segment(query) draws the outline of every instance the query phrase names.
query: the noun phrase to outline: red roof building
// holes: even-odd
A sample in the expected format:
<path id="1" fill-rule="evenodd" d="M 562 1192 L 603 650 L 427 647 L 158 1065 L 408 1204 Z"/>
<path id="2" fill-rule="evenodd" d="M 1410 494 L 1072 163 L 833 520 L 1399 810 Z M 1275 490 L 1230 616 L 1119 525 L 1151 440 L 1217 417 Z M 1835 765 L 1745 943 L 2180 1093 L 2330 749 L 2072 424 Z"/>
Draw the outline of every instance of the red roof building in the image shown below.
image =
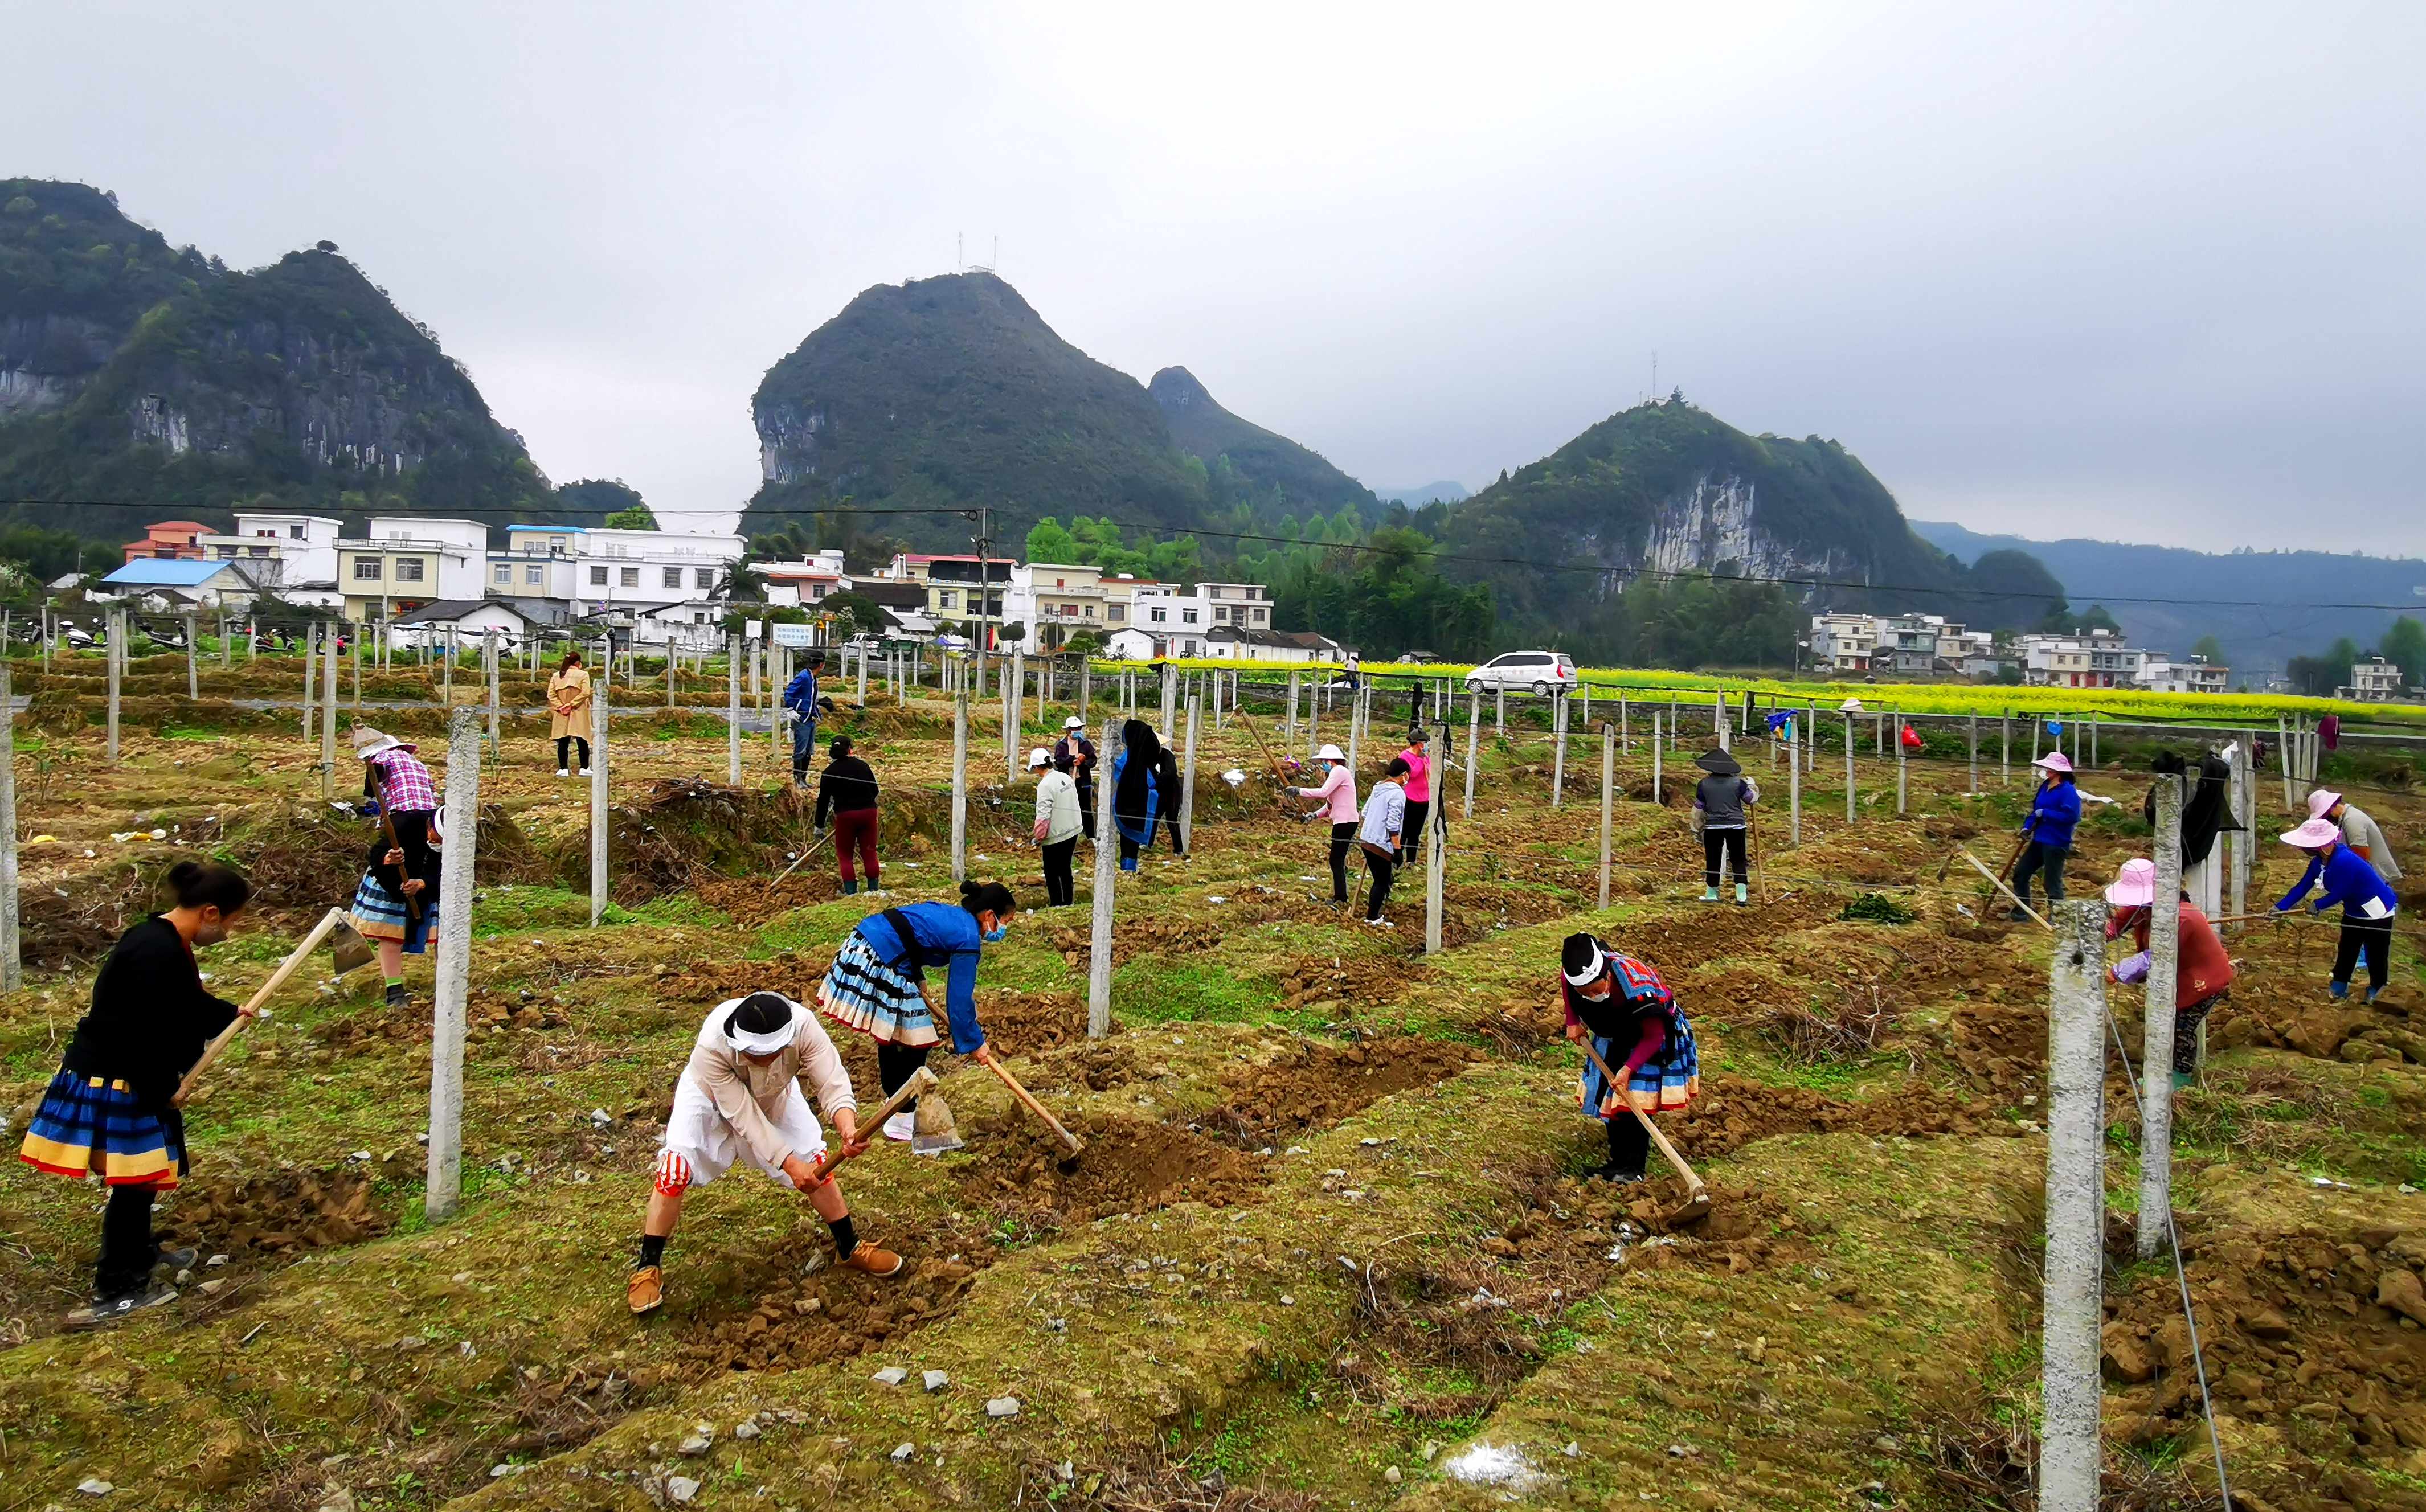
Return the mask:
<path id="1" fill-rule="evenodd" d="M 193 521 L 166 521 L 146 525 L 146 539 L 128 543 L 123 548 L 125 562 L 146 559 L 202 560 L 206 555 L 197 538 L 211 531 L 210 526 Z"/>

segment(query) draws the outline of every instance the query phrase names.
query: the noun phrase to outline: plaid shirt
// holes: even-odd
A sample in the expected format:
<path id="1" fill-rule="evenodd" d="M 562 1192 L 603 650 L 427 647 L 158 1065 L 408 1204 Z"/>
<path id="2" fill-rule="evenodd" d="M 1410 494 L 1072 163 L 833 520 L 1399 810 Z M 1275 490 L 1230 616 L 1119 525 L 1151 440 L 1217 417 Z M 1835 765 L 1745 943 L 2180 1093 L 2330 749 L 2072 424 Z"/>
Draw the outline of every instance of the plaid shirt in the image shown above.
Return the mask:
<path id="1" fill-rule="evenodd" d="M 413 753 L 400 748 L 392 748 L 365 759 L 368 764 L 378 768 L 381 776 L 388 812 L 436 812 L 440 806 L 432 776 L 427 765 Z"/>

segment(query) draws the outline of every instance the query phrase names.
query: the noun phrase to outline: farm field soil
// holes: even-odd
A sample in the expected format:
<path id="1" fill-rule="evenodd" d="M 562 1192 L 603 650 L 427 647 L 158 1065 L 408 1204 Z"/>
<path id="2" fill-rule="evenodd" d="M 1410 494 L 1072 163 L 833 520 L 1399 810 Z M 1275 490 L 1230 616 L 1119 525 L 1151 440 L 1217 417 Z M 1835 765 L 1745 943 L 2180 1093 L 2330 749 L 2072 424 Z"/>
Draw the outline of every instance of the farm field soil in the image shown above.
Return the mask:
<path id="1" fill-rule="evenodd" d="M 1699 849 L 1673 807 L 1616 803 L 1610 909 L 1599 911 L 1597 739 L 1575 741 L 1556 810 L 1543 735 L 1485 736 L 1472 817 L 1453 772 L 1442 955 L 1425 957 L 1421 869 L 1394 890 L 1386 932 L 1333 910 L 1321 833 L 1287 818 L 1244 728 L 1205 720 L 1195 843 L 1185 861 L 1157 846 L 1119 888 L 1110 1037 L 1086 1037 L 1090 867 L 1076 909 L 1024 912 L 984 957 L 978 1013 L 1007 1064 L 1089 1143 L 1076 1165 L 984 1069 L 944 1052 L 933 1062 L 968 1146 L 934 1160 L 881 1146 L 839 1174 L 863 1235 L 911 1258 L 899 1279 L 846 1272 L 804 1203 L 744 1170 L 694 1192 L 669 1251 L 666 1308 L 635 1321 L 622 1291 L 674 1079 L 709 1006 L 760 988 L 805 998 L 869 906 L 948 894 L 948 704 L 838 715 L 885 784 L 884 899 L 842 898 L 828 847 L 776 883 L 814 833 L 766 732 L 745 737 L 742 788 L 725 789 L 725 740 L 691 715 L 617 726 L 612 906 L 590 926 L 587 782 L 553 778 L 552 749 L 510 725 L 485 801 L 466 1072 L 464 1213 L 438 1226 L 421 1214 L 430 963 L 409 963 L 410 1006 L 391 1012 L 367 977 L 301 976 L 213 1072 L 188 1113 L 196 1167 L 159 1222 L 209 1256 L 170 1305 L 96 1335 L 57 1330 L 89 1277 L 97 1193 L 23 1169 L 0 1186 L 0 1507 L 76 1504 L 83 1480 L 109 1481 L 108 1507 L 1014 1505 L 1265 1507 L 2007 1505 L 2033 1407 L 2046 948 L 2041 930 L 2009 923 L 1948 846 L 2000 861 L 2019 795 L 1970 795 L 1961 764 L 1914 764 L 1909 814 L 1895 815 L 1892 764 L 1861 756 L 1861 818 L 1845 824 L 1839 763 L 1805 781 L 1802 847 L 1783 847 L 1782 776 L 1756 744 L 1742 751 L 1768 796 L 1753 908 L 1700 904 Z M 2328 1002 L 2329 925 L 2291 922 L 2234 936 L 2241 978 L 2212 1023 L 2204 1083 L 2179 1098 L 2180 1221 L 2236 1492 L 2282 1512 L 2424 1505 L 2426 1263 L 2426 1003 L 2412 939 L 2380 1004 Z M 289 730 L 131 726 L 115 767 L 93 731 L 57 717 L 17 732 L 26 906 L 28 984 L 0 1004 L 0 1106 L 15 1111 L 48 1079 L 105 949 L 175 856 L 222 853 L 263 877 L 257 918 L 202 959 L 217 991 L 242 996 L 355 875 L 369 828 L 321 800 L 316 749 Z M 1676 1225 L 1673 1178 L 1626 1190 L 1582 1178 L 1602 1157 L 1551 989 L 1559 938 L 1588 927 L 1658 965 L 1696 1021 L 1704 1095 L 1664 1125 L 1717 1194 L 1707 1216 Z M 2116 1262 L 2106 1313 L 2111 1484 L 2194 1507 L 2213 1480 L 2169 1271 Z M 971 736 L 970 867 L 1042 900 L 1026 782 L 1006 783 L 990 711 Z M 2083 826 L 2074 892 L 2084 896 L 2133 851 L 2142 776 L 2107 771 L 2082 784 L 2120 802 Z M 2114 1067 L 2109 1198 L 2124 1226 L 2136 1195 L 2135 1133 Z M 2393 836 L 2426 834 L 2426 803 L 2369 794 Z M 863 1101 L 876 1094 L 868 1042 L 836 1036 Z M 1894 899 L 1910 924 L 1843 917 L 1865 892 Z M 2289 852 L 2261 856 L 2260 894 L 2291 881 Z M 1033 711 L 1026 746 L 1059 723 L 1059 703 Z M 2115 995 L 2136 1063 L 2137 998 Z M 1640 740 L 1620 775 L 1650 792 Z"/>

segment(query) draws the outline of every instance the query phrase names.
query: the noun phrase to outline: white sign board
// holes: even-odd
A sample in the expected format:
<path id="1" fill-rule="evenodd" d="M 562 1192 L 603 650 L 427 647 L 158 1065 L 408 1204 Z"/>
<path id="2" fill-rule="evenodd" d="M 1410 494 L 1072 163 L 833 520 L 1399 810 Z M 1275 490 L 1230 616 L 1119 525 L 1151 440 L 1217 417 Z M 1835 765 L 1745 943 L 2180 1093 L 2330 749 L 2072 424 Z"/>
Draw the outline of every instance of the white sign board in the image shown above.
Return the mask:
<path id="1" fill-rule="evenodd" d="M 813 644 L 812 636 L 813 627 L 803 623 L 776 622 L 771 625 L 774 645 L 790 648 L 806 648 Z"/>

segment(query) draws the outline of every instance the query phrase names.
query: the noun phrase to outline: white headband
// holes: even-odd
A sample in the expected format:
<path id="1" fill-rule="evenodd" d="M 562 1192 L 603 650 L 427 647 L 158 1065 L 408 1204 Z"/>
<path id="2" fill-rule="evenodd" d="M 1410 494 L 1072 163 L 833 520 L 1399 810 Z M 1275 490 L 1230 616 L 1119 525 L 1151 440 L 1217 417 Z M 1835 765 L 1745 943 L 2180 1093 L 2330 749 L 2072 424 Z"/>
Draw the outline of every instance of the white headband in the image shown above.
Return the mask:
<path id="1" fill-rule="evenodd" d="M 1604 973 L 1608 958 L 1595 943 L 1592 963 L 1589 968 L 1580 974 L 1561 972 L 1565 981 L 1572 986 L 1581 987 L 1596 980 Z"/>
<path id="2" fill-rule="evenodd" d="M 773 993 L 785 1003 L 789 1011 L 784 1022 L 776 1029 L 757 1034 L 738 1028 L 733 1021 L 746 997 L 728 1000 L 714 1010 L 723 1021 L 722 1034 L 728 1045 L 736 1052 L 747 1054 L 767 1054 L 778 1053 L 792 1044 L 797 1035 L 797 1017 L 801 1010 L 800 1004 L 780 993 Z"/>

